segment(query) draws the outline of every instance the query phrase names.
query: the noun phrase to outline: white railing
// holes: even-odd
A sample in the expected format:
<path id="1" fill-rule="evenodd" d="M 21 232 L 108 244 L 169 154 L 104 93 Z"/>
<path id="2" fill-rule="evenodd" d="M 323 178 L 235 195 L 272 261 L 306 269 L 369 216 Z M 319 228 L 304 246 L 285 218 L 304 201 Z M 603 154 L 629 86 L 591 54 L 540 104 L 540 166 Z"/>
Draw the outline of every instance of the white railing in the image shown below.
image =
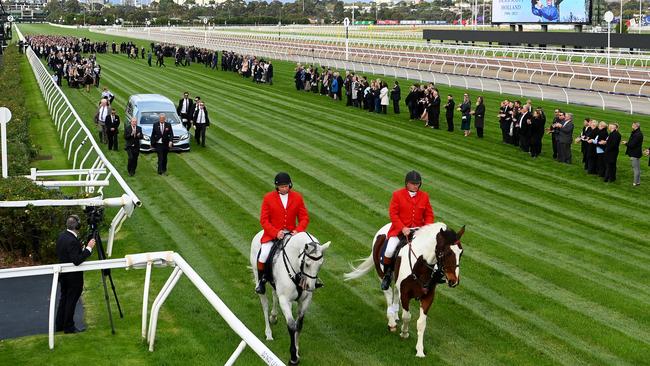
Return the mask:
<path id="1" fill-rule="evenodd" d="M 149 345 L 149 351 L 153 351 L 157 327 L 159 312 L 162 306 L 183 273 L 207 300 L 230 327 L 242 340 L 225 365 L 232 365 L 247 345 L 267 364 L 275 366 L 283 365 L 282 361 L 244 325 L 219 297 L 185 260 L 178 253 L 170 252 L 149 252 L 129 255 L 123 258 L 98 261 L 89 261 L 76 266 L 71 263 L 46 265 L 5 269 L 0 269 L 0 280 L 10 278 L 46 275 L 53 275 L 50 295 L 49 314 L 49 348 L 54 349 L 55 306 L 59 275 L 65 273 L 121 268 L 130 269 L 146 269 L 143 298 L 142 325 L 142 335 Z M 151 305 L 151 310 L 147 330 L 147 313 L 149 309 L 149 291 L 152 266 L 161 267 L 169 266 L 174 268 L 170 276 Z"/>
<path id="2" fill-rule="evenodd" d="M 38 172 L 34 169 L 28 177 L 37 184 L 52 187 L 83 187 L 86 193 L 98 195 L 91 204 L 96 205 L 103 205 L 106 201 L 119 205 L 120 209 L 112 220 L 110 225 L 107 246 L 107 255 L 111 257 L 114 238 L 122 224 L 132 213 L 133 207 L 141 206 L 141 201 L 128 185 L 118 171 L 105 156 L 96 142 L 92 134 L 60 88 L 53 80 L 49 72 L 30 47 L 26 47 L 25 51 L 60 138 L 67 153 L 67 159 L 72 162 L 72 170 L 52 171 L 44 171 Z M 103 190 L 105 186 L 119 184 L 123 193 L 118 200 L 112 199 L 103 199 Z M 67 202 L 48 200 L 49 205 L 79 205 L 87 203 L 87 200 L 65 200 Z M 76 180 L 41 181 L 37 179 L 44 176 L 69 176 Z M 14 202 L 0 202 L 0 207 L 16 207 Z M 16 32 L 19 38 L 24 41 L 24 37 L 16 25 Z M 33 201 L 24 201 L 28 204 L 40 205 Z"/>
<path id="3" fill-rule="evenodd" d="M 567 65 L 562 69 L 551 62 L 547 63 L 550 69 L 542 70 L 525 62 L 494 60 L 494 64 L 475 58 L 470 61 L 460 61 L 449 55 L 437 58 L 416 52 L 404 51 L 392 52 L 362 48 L 350 50 L 349 61 L 345 60 L 345 48 L 333 45 L 319 44 L 318 42 L 302 44 L 286 41 L 282 37 L 266 40 L 248 36 L 212 34 L 208 31 L 179 31 L 174 28 L 114 28 L 106 31 L 119 35 L 150 40 L 163 43 L 171 42 L 216 50 L 229 50 L 244 54 L 249 54 L 315 65 L 323 65 L 356 72 L 380 74 L 425 82 L 443 83 L 468 89 L 486 90 L 532 98 L 549 99 L 569 104 L 574 103 L 634 113 L 650 114 L 650 100 L 646 94 L 650 92 L 648 79 L 631 77 L 619 68 L 612 72 L 609 84 L 603 85 L 602 67 L 596 66 L 589 71 L 582 71 Z M 629 94 L 619 93 L 624 84 L 630 90 Z M 578 77 L 582 78 L 583 87 L 576 86 Z M 472 75 L 466 67 L 473 67 Z M 611 90 L 602 90 L 607 85 Z M 599 75 L 593 70 L 601 71 Z"/>

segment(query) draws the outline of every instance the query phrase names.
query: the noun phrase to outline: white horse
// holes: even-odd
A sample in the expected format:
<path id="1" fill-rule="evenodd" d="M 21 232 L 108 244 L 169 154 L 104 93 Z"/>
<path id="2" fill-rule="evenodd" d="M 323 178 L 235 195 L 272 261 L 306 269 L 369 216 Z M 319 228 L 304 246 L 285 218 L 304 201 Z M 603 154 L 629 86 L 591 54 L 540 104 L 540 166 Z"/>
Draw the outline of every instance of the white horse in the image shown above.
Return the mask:
<path id="1" fill-rule="evenodd" d="M 409 309 L 409 303 L 412 298 L 420 299 L 420 316 L 417 322 L 417 330 L 418 338 L 416 346 L 416 357 L 424 357 L 423 337 L 426 325 L 428 311 L 433 301 L 436 283 L 433 279 L 435 271 L 440 267 L 449 286 L 454 288 L 459 284 L 460 276 L 460 259 L 463 251 L 460 239 L 464 233 L 464 227 L 460 229 L 458 233 L 450 229 L 443 223 L 434 223 L 423 227 L 416 231 L 410 244 L 402 247 L 396 257 L 396 271 L 395 285 L 384 292 L 387 303 L 387 310 L 388 326 L 391 332 L 397 331 L 398 312 L 401 304 L 402 312 L 401 338 L 409 338 L 409 324 L 411 317 Z M 373 248 L 369 257 L 365 258 L 362 263 L 351 272 L 344 275 L 346 281 L 359 278 L 375 268 L 380 280 L 383 276 L 383 270 L 380 261 L 382 248 L 387 239 L 387 234 L 391 224 L 386 224 L 375 234 Z"/>
<path id="2" fill-rule="evenodd" d="M 266 294 L 259 295 L 265 319 L 265 334 L 267 340 L 273 340 L 270 324 L 277 322 L 277 312 L 276 307 L 278 303 L 286 319 L 291 340 L 290 351 L 291 356 L 290 364 L 295 365 L 299 364 L 298 343 L 299 334 L 301 331 L 305 314 L 311 302 L 313 293 L 316 287 L 316 280 L 323 261 L 323 255 L 329 246 L 330 242 L 321 245 L 315 237 L 305 232 L 301 232 L 290 238 L 283 247 L 277 249 L 273 258 L 267 259 L 267 265 L 272 263 L 272 272 L 275 285 L 273 291 L 273 306 L 269 317 L 269 302 Z M 260 240 L 263 234 L 262 230 L 252 239 L 251 246 L 250 259 L 255 282 L 258 283 L 257 262 L 257 256 L 261 246 Z M 292 305 L 296 301 L 298 305 L 297 321 L 293 316 Z"/>

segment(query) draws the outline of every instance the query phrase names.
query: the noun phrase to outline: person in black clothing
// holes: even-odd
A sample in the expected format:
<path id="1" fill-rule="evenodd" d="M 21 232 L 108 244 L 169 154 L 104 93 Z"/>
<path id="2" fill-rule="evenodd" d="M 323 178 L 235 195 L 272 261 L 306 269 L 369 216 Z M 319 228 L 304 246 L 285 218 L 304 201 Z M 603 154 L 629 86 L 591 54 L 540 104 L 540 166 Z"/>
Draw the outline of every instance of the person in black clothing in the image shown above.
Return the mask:
<path id="1" fill-rule="evenodd" d="M 619 148 L 621 141 L 621 136 L 618 130 L 619 127 L 617 123 L 613 123 L 609 125 L 609 129 L 610 133 L 604 145 L 605 163 L 606 165 L 604 181 L 607 182 L 614 182 L 616 179 L 616 165 L 618 157 L 619 152 Z"/>
<path id="2" fill-rule="evenodd" d="M 585 138 L 591 134 L 590 118 L 585 118 L 583 123 L 583 127 L 581 131 L 581 135 L 577 138 L 576 137 L 576 142 L 581 142 L 581 152 L 583 156 L 582 162 L 585 170 L 588 170 L 588 161 L 587 156 L 588 144 Z"/>
<path id="3" fill-rule="evenodd" d="M 124 139 L 126 140 L 125 145 L 125 150 L 126 150 L 128 159 L 127 168 L 129 176 L 135 175 L 140 149 L 140 140 L 142 137 L 142 130 L 140 126 L 137 126 L 137 118 L 132 118 L 129 125 L 125 127 Z"/>
<path id="4" fill-rule="evenodd" d="M 559 109 L 554 110 L 554 118 L 550 128 L 549 129 L 548 133 L 551 134 L 552 140 L 553 159 L 557 159 L 558 154 L 557 145 L 558 147 L 557 141 L 558 131 L 557 124 L 562 122 L 560 116 L 563 112 Z"/>
<path id="5" fill-rule="evenodd" d="M 399 114 L 400 112 L 400 105 L 399 105 L 401 98 L 401 90 L 398 81 L 394 81 L 394 87 L 392 88 L 390 96 L 392 100 L 395 114 Z"/>
<path id="6" fill-rule="evenodd" d="M 542 141 L 544 133 L 544 128 L 546 120 L 543 110 L 541 108 L 537 108 L 534 112 L 531 121 L 531 134 L 530 151 L 531 157 L 535 158 L 541 154 L 542 145 Z"/>
<path id="7" fill-rule="evenodd" d="M 273 66 L 271 62 L 271 61 L 268 62 L 267 73 L 267 81 L 269 85 L 273 85 Z M 216 52 L 215 55 L 216 57 Z"/>
<path id="8" fill-rule="evenodd" d="M 189 99 L 189 94 L 186 90 L 183 95 L 183 98 L 179 99 L 178 104 L 176 109 L 178 114 L 181 118 L 183 126 L 189 131 L 191 130 L 192 122 L 191 122 L 194 110 L 197 107 L 190 97 Z"/>
<path id="9" fill-rule="evenodd" d="M 587 173 L 590 174 L 594 174 L 594 175 L 598 173 L 597 155 L 597 146 L 593 142 L 596 138 L 598 134 L 598 122 L 595 120 L 590 120 L 590 123 L 588 133 L 585 133 L 583 137 L 582 136 L 582 141 L 587 143 L 586 150 L 585 154 L 587 163 Z"/>
<path id="10" fill-rule="evenodd" d="M 627 141 L 623 141 L 622 144 L 626 145 L 626 154 L 630 157 L 633 170 L 633 186 L 637 186 L 640 185 L 640 173 L 641 175 L 640 160 L 642 153 L 643 135 L 641 131 L 639 122 L 633 122 L 632 127 L 632 131 L 630 137 Z"/>
<path id="11" fill-rule="evenodd" d="M 439 92 L 436 88 L 433 88 L 430 95 L 429 99 L 428 116 L 428 127 L 435 129 L 439 129 L 439 125 L 440 111 L 441 102 Z"/>
<path id="12" fill-rule="evenodd" d="M 415 101 L 416 103 L 415 96 L 415 91 L 416 89 L 414 85 L 413 85 L 409 88 L 409 92 L 406 97 L 405 100 L 406 105 L 409 111 L 409 120 L 413 120 L 417 118 L 416 114 Z"/>
<path id="13" fill-rule="evenodd" d="M 453 120 L 454 118 L 455 102 L 452 95 L 450 93 L 447 98 L 447 103 L 445 104 L 446 114 L 446 119 L 448 128 L 447 131 L 449 132 L 453 132 L 454 130 L 454 122 Z"/>
<path id="14" fill-rule="evenodd" d="M 596 156 L 596 166 L 597 174 L 601 177 L 605 178 L 606 164 L 604 150 L 607 138 L 608 138 L 607 125 L 603 120 L 598 125 L 597 133 L 594 139 L 591 139 L 587 142 L 595 144 Z"/>
<path id="15" fill-rule="evenodd" d="M 475 116 L 475 125 L 477 132 L 477 138 L 483 138 L 484 124 L 485 111 L 485 107 L 482 95 L 477 98 L 476 106 L 475 110 L 470 113 Z"/>
<path id="16" fill-rule="evenodd" d="M 159 175 L 165 174 L 167 170 L 167 157 L 169 150 L 173 144 L 173 131 L 170 123 L 166 122 L 166 115 L 161 113 L 159 123 L 155 123 L 152 127 L 151 142 L 157 152 L 158 158 L 158 164 L 157 171 Z"/>
<path id="17" fill-rule="evenodd" d="M 206 130 L 210 125 L 210 121 L 207 109 L 202 101 L 198 103 L 198 105 L 194 112 L 192 120 L 193 120 L 195 128 L 195 138 L 197 145 L 199 144 L 203 147 L 205 147 L 205 136 Z"/>
<path id="18" fill-rule="evenodd" d="M 108 149 L 118 151 L 118 137 L 119 131 L 120 119 L 116 112 L 115 108 L 112 108 L 110 115 L 106 117 L 105 122 L 106 133 L 108 141 Z"/>
<path id="19" fill-rule="evenodd" d="M 75 308 L 83 289 L 83 272 L 71 272 L 59 274 L 59 281 L 61 288 L 61 292 L 58 309 L 56 317 L 56 331 L 64 331 L 64 333 L 77 333 L 83 331 L 75 327 L 74 320 Z M 56 251 L 59 263 L 68 263 L 72 262 L 75 266 L 79 265 L 89 257 L 95 245 L 95 240 L 91 239 L 83 250 L 78 237 L 81 227 L 81 222 L 79 216 L 73 215 L 66 220 L 66 230 L 61 232 L 56 242 Z"/>
<path id="20" fill-rule="evenodd" d="M 501 102 L 498 116 L 499 120 L 500 127 L 502 134 L 502 143 L 508 143 L 509 139 L 510 118 L 509 117 L 509 100 L 505 100 Z"/>

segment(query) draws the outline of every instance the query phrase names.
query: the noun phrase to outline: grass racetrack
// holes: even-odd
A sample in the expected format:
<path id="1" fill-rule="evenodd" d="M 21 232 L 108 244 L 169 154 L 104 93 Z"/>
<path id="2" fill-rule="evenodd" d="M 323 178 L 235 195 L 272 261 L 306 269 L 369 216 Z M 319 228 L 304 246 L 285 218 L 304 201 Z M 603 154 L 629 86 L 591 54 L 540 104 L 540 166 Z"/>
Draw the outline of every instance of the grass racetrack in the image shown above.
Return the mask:
<path id="1" fill-rule="evenodd" d="M 650 354 L 650 266 L 650 230 L 645 216 L 650 208 L 648 159 L 642 159 L 642 185 L 633 189 L 629 159 L 620 152 L 618 181 L 610 185 L 583 173 L 578 145 L 574 145 L 574 165 L 568 166 L 551 161 L 550 138 L 544 137 L 542 157 L 535 160 L 509 146 L 501 145 L 496 114 L 500 95 L 486 92 L 486 139 L 424 129 L 419 122 L 409 122 L 407 114 L 383 116 L 355 110 L 321 96 L 294 91 L 292 64 L 275 62 L 275 86 L 257 85 L 230 72 L 212 71 L 201 65 L 175 68 L 170 58 L 166 68 L 147 67 L 145 60 L 101 54 L 102 84 L 111 89 L 124 127 L 124 105 L 132 93 L 161 93 L 176 102 L 185 90 L 204 99 L 213 124 L 207 131 L 206 149 L 192 145 L 192 152 L 169 155 L 169 176 L 156 175 L 156 154 L 141 155 L 136 177 L 126 175 L 126 152 L 106 152 L 143 202 L 117 236 L 113 257 L 144 251 L 173 250 L 180 253 L 254 333 L 263 340 L 263 319 L 248 263 L 249 241 L 259 229 L 258 214 L 263 193 L 272 190 L 274 173 L 288 170 L 298 191 L 303 193 L 312 218 L 308 229 L 322 241 L 332 240 L 321 274 L 326 287 L 316 292 L 300 341 L 301 362 L 306 365 L 362 365 L 507 364 L 520 365 L 647 364 Z M 48 350 L 46 334 L 0 342 L 0 365 L 68 364 L 153 365 L 223 364 L 239 340 L 186 278 L 182 278 L 162 309 L 155 352 L 149 353 L 140 338 L 140 317 L 144 271 L 112 271 L 126 316 L 116 320 L 117 335 L 110 334 L 99 273 L 86 273 L 84 297 L 88 332 L 73 336 L 57 334 L 55 350 Z M 425 341 L 426 359 L 415 359 L 415 320 L 411 325 L 411 338 L 404 340 L 386 330 L 384 298 L 374 273 L 357 282 L 342 283 L 342 274 L 350 269 L 349 263 L 368 254 L 373 233 L 388 220 L 387 207 L 392 191 L 402 186 L 405 172 L 418 169 L 424 177 L 423 189 L 430 193 L 436 219 L 456 229 L 467 224 L 459 288 L 440 287 L 429 315 Z M 631 120 L 639 120 L 648 135 L 650 118 L 534 100 L 550 115 L 556 106 L 575 113 L 576 135 L 585 116 L 622 123 L 623 140 L 628 139 Z M 86 92 L 65 87 L 64 91 L 90 127 L 100 91 Z M 95 40 L 122 41 L 117 37 L 40 25 L 20 25 L 23 34 L 70 34 Z M 283 318 L 274 328 L 275 341 L 266 342 L 281 359 L 288 360 L 288 336 Z M 160 289 L 171 269 L 153 269 L 152 298 Z M 237 364 L 262 364 L 250 350 L 246 350 Z M 441 95 L 453 93 L 458 104 L 464 91 L 440 86 Z M 410 84 L 401 80 L 404 97 Z M 135 40 L 137 45 L 148 45 L 149 41 Z M 25 76 L 34 78 L 28 67 Z M 480 93 L 471 90 L 472 100 Z"/>

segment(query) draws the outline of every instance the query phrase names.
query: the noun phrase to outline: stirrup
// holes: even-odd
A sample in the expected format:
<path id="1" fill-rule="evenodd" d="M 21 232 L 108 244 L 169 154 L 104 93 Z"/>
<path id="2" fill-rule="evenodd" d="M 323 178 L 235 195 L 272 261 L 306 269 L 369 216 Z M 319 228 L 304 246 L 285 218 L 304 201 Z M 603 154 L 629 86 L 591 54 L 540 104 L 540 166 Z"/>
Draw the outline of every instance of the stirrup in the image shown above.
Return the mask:
<path id="1" fill-rule="evenodd" d="M 255 289 L 255 291 L 257 294 L 264 295 L 266 290 L 265 287 L 265 283 L 267 282 L 263 279 L 260 279 Z"/>
<path id="2" fill-rule="evenodd" d="M 389 290 L 392 279 L 392 269 L 391 267 L 387 267 L 384 272 L 384 276 L 381 283 L 381 289 L 385 291 L 385 290 Z"/>

